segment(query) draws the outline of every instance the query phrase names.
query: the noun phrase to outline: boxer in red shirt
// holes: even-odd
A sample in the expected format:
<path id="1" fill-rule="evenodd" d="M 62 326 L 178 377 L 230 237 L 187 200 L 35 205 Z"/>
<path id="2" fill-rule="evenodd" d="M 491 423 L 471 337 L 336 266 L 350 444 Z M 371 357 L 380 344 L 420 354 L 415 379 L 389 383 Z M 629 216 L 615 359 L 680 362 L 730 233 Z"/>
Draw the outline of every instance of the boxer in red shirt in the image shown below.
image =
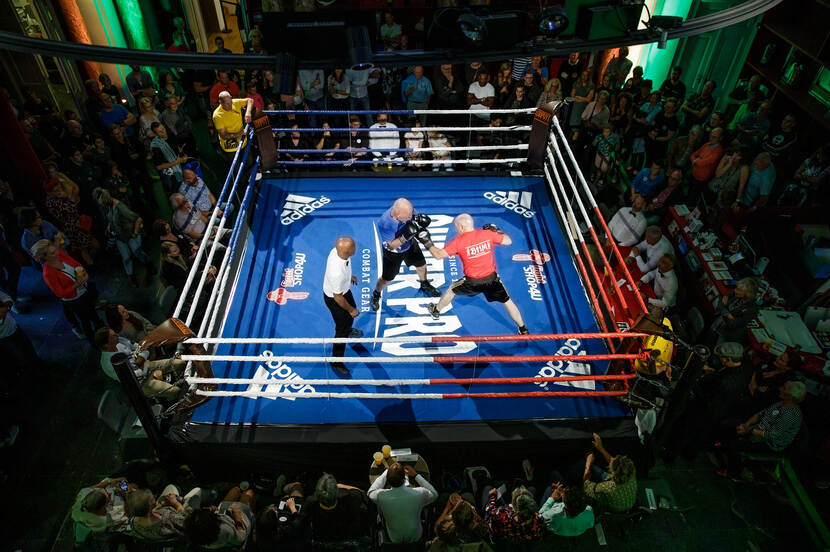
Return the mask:
<path id="1" fill-rule="evenodd" d="M 518 334 L 529 334 L 518 308 L 509 295 L 497 273 L 493 249 L 495 245 L 512 245 L 512 239 L 497 228 L 495 224 L 487 224 L 481 229 L 476 229 L 471 214 L 460 214 L 453 220 L 457 236 L 440 249 L 433 244 L 428 230 L 422 229 L 416 234 L 417 238 L 430 252 L 434 258 L 439 259 L 457 256 L 461 259 L 465 276 L 452 284 L 444 293 L 437 304 L 428 304 L 428 310 L 434 319 L 438 319 L 442 310 L 450 304 L 456 295 L 474 296 L 482 292 L 489 303 L 495 301 L 503 303 L 508 314 L 518 327 Z"/>

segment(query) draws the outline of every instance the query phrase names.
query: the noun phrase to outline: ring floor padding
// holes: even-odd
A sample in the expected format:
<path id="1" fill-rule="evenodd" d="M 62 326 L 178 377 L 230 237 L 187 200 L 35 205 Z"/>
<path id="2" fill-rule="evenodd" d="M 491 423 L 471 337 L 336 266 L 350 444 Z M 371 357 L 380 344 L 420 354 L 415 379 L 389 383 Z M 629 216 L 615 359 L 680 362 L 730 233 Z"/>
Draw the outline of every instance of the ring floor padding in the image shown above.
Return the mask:
<path id="1" fill-rule="evenodd" d="M 494 222 L 512 238 L 513 245 L 495 247 L 499 274 L 532 332 L 598 332 L 598 327 L 541 177 L 298 178 L 263 180 L 241 267 L 222 330 L 222 337 L 273 337 L 334 336 L 334 323 L 323 301 L 322 284 L 327 256 L 338 236 L 351 235 L 358 244 L 351 264 L 360 283 L 351 289 L 361 312 L 354 323 L 366 336 L 473 335 L 516 333 L 516 328 L 500 303 L 487 303 L 483 296 L 458 298 L 437 322 L 425 310 L 431 299 L 419 295 L 415 269 L 404 265 L 397 279 L 386 288 L 380 312 L 372 312 L 369 303 L 379 272 L 380 243 L 375 233 L 375 221 L 400 195 L 411 199 L 417 211 L 433 217 L 430 231 L 438 247 L 455 235 L 451 218 L 464 211 L 474 216 L 477 226 Z M 250 398 L 226 397 L 211 399 L 194 412 L 191 422 L 263 424 L 319 424 L 551 419 L 630 416 L 628 409 L 614 398 L 506 398 L 423 400 Z M 434 364 L 349 364 L 354 379 L 393 378 L 499 377 L 604 374 L 609 361 L 587 363 L 565 362 L 444 365 Z M 572 340 L 557 342 L 405 344 L 347 346 L 346 355 L 384 357 L 445 353 L 477 355 L 590 354 L 608 353 L 605 342 Z M 239 378 L 270 377 L 274 384 L 255 388 L 299 394 L 306 391 L 357 392 L 388 391 L 395 388 L 290 385 L 293 378 L 342 378 L 325 363 L 295 364 L 243 362 L 213 362 L 216 377 Z M 604 389 L 601 382 L 572 382 L 569 386 L 551 384 L 403 386 L 396 389 L 408 393 L 437 393 Z M 221 345 L 215 353 L 225 355 L 330 355 L 332 345 Z M 441 290 L 462 274 L 458 259 L 435 260 L 426 252 L 430 280 Z M 285 287 L 283 305 L 268 299 L 268 293 Z M 246 390 L 246 385 L 220 385 L 219 390 Z"/>

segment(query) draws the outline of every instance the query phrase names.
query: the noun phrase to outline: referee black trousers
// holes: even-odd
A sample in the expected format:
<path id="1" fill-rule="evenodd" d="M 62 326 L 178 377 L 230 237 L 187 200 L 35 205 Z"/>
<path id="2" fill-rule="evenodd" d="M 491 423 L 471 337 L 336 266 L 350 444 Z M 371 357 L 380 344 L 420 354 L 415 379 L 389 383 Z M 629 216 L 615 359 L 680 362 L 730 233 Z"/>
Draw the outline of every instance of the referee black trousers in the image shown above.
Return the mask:
<path id="1" fill-rule="evenodd" d="M 335 324 L 335 338 L 348 337 L 352 329 L 354 319 L 350 313 L 339 305 L 333 298 L 329 297 L 324 294 L 325 303 L 330 311 Z M 336 357 L 340 357 L 344 356 L 345 348 L 345 343 L 335 343 L 332 348 L 332 356 Z M 356 308 L 356 305 L 350 289 L 343 296 L 349 305 Z"/>

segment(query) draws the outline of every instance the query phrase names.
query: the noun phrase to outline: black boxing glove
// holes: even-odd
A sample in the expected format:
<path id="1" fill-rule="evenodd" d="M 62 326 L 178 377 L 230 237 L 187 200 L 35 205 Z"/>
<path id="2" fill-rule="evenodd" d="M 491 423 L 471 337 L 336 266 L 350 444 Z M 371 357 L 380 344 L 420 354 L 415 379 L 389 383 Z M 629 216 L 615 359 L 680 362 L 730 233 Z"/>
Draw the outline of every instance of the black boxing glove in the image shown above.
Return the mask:
<path id="1" fill-rule="evenodd" d="M 400 238 L 404 241 L 408 241 L 415 237 L 420 229 L 417 224 L 413 221 L 408 221 L 404 226 L 401 231 Z"/>
<path id="2" fill-rule="evenodd" d="M 434 245 L 431 239 L 431 236 L 428 230 L 422 229 L 417 232 L 416 236 L 419 242 L 422 244 L 428 249 Z"/>
<path id="3" fill-rule="evenodd" d="M 481 228 L 484 230 L 488 230 L 499 233 L 503 233 L 497 225 L 493 223 L 487 223 Z"/>
<path id="4" fill-rule="evenodd" d="M 431 224 L 431 219 L 427 214 L 418 213 L 413 216 L 412 220 L 421 228 L 426 228 Z"/>

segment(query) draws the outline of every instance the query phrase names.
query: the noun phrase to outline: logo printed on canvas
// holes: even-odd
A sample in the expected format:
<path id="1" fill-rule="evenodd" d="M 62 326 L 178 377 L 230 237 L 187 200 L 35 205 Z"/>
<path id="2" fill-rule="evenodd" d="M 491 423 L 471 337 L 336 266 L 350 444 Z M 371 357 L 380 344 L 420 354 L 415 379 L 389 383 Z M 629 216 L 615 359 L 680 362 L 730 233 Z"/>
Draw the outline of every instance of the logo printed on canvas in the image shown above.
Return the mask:
<path id="1" fill-rule="evenodd" d="M 279 215 L 282 225 L 289 225 L 307 215 L 329 203 L 331 200 L 324 195 L 317 199 L 310 197 L 293 194 L 288 194 L 285 199 L 285 202 Z"/>
<path id="2" fill-rule="evenodd" d="M 548 283 L 543 268 L 544 263 L 549 262 L 552 257 L 547 253 L 534 249 L 526 254 L 514 254 L 511 260 L 521 262 L 532 262 L 533 264 L 523 267 L 523 271 L 525 276 L 530 298 L 534 301 L 543 301 L 542 296 L 539 286 Z"/>
<path id="3" fill-rule="evenodd" d="M 307 258 L 305 253 L 295 253 L 294 258 L 294 267 L 286 267 L 283 271 L 283 276 L 280 287 L 287 288 L 301 286 L 304 272 L 304 266 Z"/>
<path id="4" fill-rule="evenodd" d="M 557 360 L 558 361 L 548 361 L 540 370 L 537 374 L 537 377 L 555 377 L 559 375 L 591 375 L 591 364 L 586 362 L 581 362 L 569 361 L 565 362 Z M 576 339 L 568 339 L 557 351 L 555 355 L 559 356 L 566 355 L 587 355 L 586 351 L 582 348 L 582 344 L 580 340 Z M 539 382 L 533 384 L 545 389 L 549 384 L 558 385 L 563 385 L 588 390 L 595 390 L 596 386 L 594 381 L 569 381 L 560 383 L 552 382 Z"/>
<path id="5" fill-rule="evenodd" d="M 289 365 L 277 360 L 268 360 L 259 365 L 252 379 L 260 380 L 265 379 L 273 382 L 266 385 L 256 384 L 249 385 L 246 391 L 251 392 L 294 393 L 302 393 L 313 392 L 316 390 L 312 386 L 300 383 L 292 383 L 292 381 L 301 378 Z M 282 397 L 261 397 L 273 400 L 280 398 L 287 400 L 294 401 L 295 397 L 287 396 Z M 262 351 L 261 356 L 272 357 L 273 353 L 267 349 Z"/>
<path id="6" fill-rule="evenodd" d="M 285 305 L 290 300 L 304 300 L 309 296 L 309 292 L 294 292 L 288 291 L 283 286 L 267 293 L 266 299 L 274 302 L 278 305 Z"/>
<path id="7" fill-rule="evenodd" d="M 484 197 L 499 205 L 501 205 L 507 209 L 512 211 L 526 218 L 532 218 L 536 213 L 531 209 L 532 197 L 532 192 L 527 192 L 511 191 L 507 192 L 503 191 L 496 191 L 494 192 L 484 192 Z"/>

